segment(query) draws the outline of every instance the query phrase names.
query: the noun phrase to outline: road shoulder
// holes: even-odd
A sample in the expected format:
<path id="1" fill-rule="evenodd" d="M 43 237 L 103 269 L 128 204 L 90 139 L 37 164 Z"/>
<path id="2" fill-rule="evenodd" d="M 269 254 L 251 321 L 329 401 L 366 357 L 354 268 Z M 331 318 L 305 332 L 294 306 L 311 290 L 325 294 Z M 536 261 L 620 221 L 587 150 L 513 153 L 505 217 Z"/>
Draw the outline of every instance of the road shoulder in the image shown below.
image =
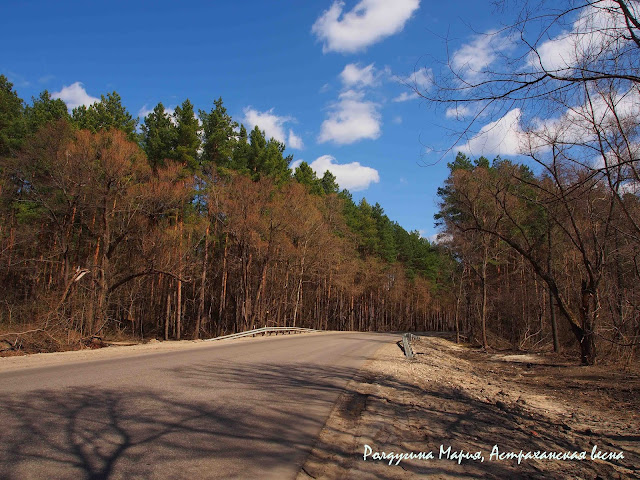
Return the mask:
<path id="1" fill-rule="evenodd" d="M 381 347 L 350 384 L 334 408 L 322 431 L 319 440 L 300 471 L 297 480 L 346 478 L 355 479 L 385 478 L 394 479 L 425 478 L 443 479 L 467 477 L 502 478 L 640 478 L 640 399 L 640 378 L 634 374 L 610 371 L 605 367 L 583 368 L 537 356 L 509 355 L 492 355 L 467 349 L 441 338 L 427 337 L 415 343 L 417 360 L 407 361 L 398 346 L 392 344 Z M 537 459 L 498 458 L 497 453 L 578 452 L 574 459 Z M 389 464 L 389 454 L 431 452 L 435 459 L 407 459 Z M 624 458 L 617 460 L 590 459 L 595 445 L 598 452 L 623 453 Z M 386 460 L 371 460 L 375 453 L 384 456 Z M 475 452 L 481 452 L 483 460 L 473 458 Z M 584 460 L 577 459 L 582 451 L 587 452 Z"/>

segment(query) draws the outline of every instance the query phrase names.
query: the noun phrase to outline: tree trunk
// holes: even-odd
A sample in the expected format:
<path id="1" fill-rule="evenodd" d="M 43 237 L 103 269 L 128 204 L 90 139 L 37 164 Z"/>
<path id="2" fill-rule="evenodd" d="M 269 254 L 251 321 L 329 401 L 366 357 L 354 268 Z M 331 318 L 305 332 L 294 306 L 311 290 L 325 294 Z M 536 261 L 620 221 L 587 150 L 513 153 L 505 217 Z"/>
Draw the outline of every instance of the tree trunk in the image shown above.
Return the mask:
<path id="1" fill-rule="evenodd" d="M 301 301 L 302 297 L 302 287 L 303 279 L 305 264 L 306 251 L 307 245 L 308 240 L 306 240 L 303 247 L 303 253 L 301 261 L 300 277 L 299 280 L 296 295 L 296 299 L 293 316 L 292 326 L 296 327 L 296 322 L 298 307 Z"/>
<path id="2" fill-rule="evenodd" d="M 552 332 L 553 344 L 554 352 L 558 353 L 560 349 L 558 336 L 556 314 L 555 309 L 555 305 L 553 295 L 549 288 L 549 307 L 551 328 Z M 552 250 L 551 229 L 549 225 L 548 230 L 548 267 L 547 265 L 549 274 L 551 274 L 552 268 Z"/>
<path id="3" fill-rule="evenodd" d="M 486 275 L 487 271 L 488 255 L 488 245 L 485 243 L 484 247 L 482 264 L 481 277 L 482 296 L 481 303 L 481 329 L 483 349 L 487 349 L 488 345 L 486 331 L 487 303 L 487 279 Z M 486 242 L 486 239 L 483 240 Z"/>
<path id="4" fill-rule="evenodd" d="M 588 286 L 586 281 L 582 280 L 581 297 L 582 303 L 580 311 L 583 328 L 582 338 L 580 343 L 581 347 L 581 362 L 585 365 L 591 365 L 595 364 L 596 354 L 596 350 L 594 330 L 595 320 L 590 316 L 595 314 L 595 308 L 592 313 L 590 306 L 591 302 L 595 295 L 595 290 L 592 286 Z"/>
<path id="5" fill-rule="evenodd" d="M 169 337 L 169 327 L 171 316 L 171 292 L 167 293 L 166 308 L 166 312 L 164 328 L 164 340 L 167 341 Z"/>
<path id="6" fill-rule="evenodd" d="M 222 274 L 221 289 L 219 309 L 219 320 L 221 321 L 223 316 L 226 305 L 227 279 L 227 257 L 228 245 L 227 238 L 225 235 L 224 246 L 223 259 Z"/>
<path id="7" fill-rule="evenodd" d="M 210 225 L 208 223 L 205 234 L 204 243 L 203 261 L 201 274 L 200 299 L 196 321 L 195 329 L 193 339 L 198 339 L 199 338 L 201 326 L 204 322 L 205 303 L 206 285 L 206 276 L 208 261 L 208 257 L 209 241 L 208 243 L 210 229 Z"/>
<path id="8" fill-rule="evenodd" d="M 177 282 L 177 292 L 176 315 L 176 319 L 175 324 L 176 330 L 175 335 L 177 340 L 181 340 L 181 334 L 182 302 L 182 280 L 179 278 Z M 180 218 L 179 240 L 178 249 L 177 253 L 179 257 L 179 267 L 178 271 L 180 277 L 182 274 L 183 265 L 182 262 L 182 246 L 183 226 L 183 222 Z"/>

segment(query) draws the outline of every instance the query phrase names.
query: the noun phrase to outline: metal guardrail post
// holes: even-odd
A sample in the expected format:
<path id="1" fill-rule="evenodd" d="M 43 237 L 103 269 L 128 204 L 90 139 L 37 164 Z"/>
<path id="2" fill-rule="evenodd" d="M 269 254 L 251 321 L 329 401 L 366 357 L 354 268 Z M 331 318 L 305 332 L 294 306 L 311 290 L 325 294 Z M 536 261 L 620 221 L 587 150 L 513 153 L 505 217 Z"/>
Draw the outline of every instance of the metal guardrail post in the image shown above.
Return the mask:
<path id="1" fill-rule="evenodd" d="M 414 354 L 411 347 L 410 342 L 411 338 L 412 340 L 413 335 L 409 333 L 407 333 L 403 335 L 403 347 L 406 358 L 410 359 L 410 360 L 414 358 Z"/>

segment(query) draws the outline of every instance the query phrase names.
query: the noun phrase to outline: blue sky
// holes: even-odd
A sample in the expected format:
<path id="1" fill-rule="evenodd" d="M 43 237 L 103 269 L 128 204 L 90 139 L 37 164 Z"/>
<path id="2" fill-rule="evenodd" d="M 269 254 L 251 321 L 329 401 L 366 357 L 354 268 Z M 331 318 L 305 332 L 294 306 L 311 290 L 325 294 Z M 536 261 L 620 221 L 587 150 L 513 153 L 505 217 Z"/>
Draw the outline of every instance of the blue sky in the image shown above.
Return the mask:
<path id="1" fill-rule="evenodd" d="M 431 72 L 438 72 L 447 57 L 447 37 L 450 53 L 478 70 L 484 68 L 493 53 L 509 48 L 500 36 L 489 42 L 480 34 L 499 27 L 498 19 L 487 2 L 470 1 L 440 2 L 423 0 L 295 1 L 176 2 L 172 1 L 134 2 L 103 2 L 27 1 L 6 3 L 2 6 L 0 72 L 7 75 L 25 101 L 47 89 L 71 105 L 90 102 L 106 92 L 117 91 L 132 114 L 143 115 L 161 101 L 171 109 L 188 97 L 197 108 L 209 111 L 219 96 L 235 119 L 250 127 L 257 123 L 269 135 L 285 141 L 295 160 L 305 160 L 320 171 L 332 168 L 342 186 L 350 189 L 358 201 L 363 195 L 372 203 L 379 202 L 390 217 L 409 230 L 420 230 L 424 237 L 434 235 L 433 216 L 437 209 L 436 190 L 447 176 L 446 164 L 456 151 L 442 159 L 438 150 L 452 146 L 451 128 L 459 128 L 443 108 L 435 108 L 413 94 L 402 82 L 412 82 L 428 90 Z"/>

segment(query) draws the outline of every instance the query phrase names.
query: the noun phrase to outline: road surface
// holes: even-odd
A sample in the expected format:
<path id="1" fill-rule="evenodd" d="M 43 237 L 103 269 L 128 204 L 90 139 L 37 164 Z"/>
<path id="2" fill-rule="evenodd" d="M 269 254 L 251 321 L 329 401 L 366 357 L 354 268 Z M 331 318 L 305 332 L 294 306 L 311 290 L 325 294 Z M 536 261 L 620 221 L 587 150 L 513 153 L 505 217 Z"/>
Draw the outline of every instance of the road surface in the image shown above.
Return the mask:
<path id="1" fill-rule="evenodd" d="M 294 478 L 312 447 L 339 394 L 363 363 L 383 344 L 399 338 L 393 335 L 357 333 L 320 333 L 207 343 L 174 351 L 59 364 L 53 366 L 22 369 L 0 373 L 0 478 L 10 480 L 49 479 L 278 479 Z"/>

